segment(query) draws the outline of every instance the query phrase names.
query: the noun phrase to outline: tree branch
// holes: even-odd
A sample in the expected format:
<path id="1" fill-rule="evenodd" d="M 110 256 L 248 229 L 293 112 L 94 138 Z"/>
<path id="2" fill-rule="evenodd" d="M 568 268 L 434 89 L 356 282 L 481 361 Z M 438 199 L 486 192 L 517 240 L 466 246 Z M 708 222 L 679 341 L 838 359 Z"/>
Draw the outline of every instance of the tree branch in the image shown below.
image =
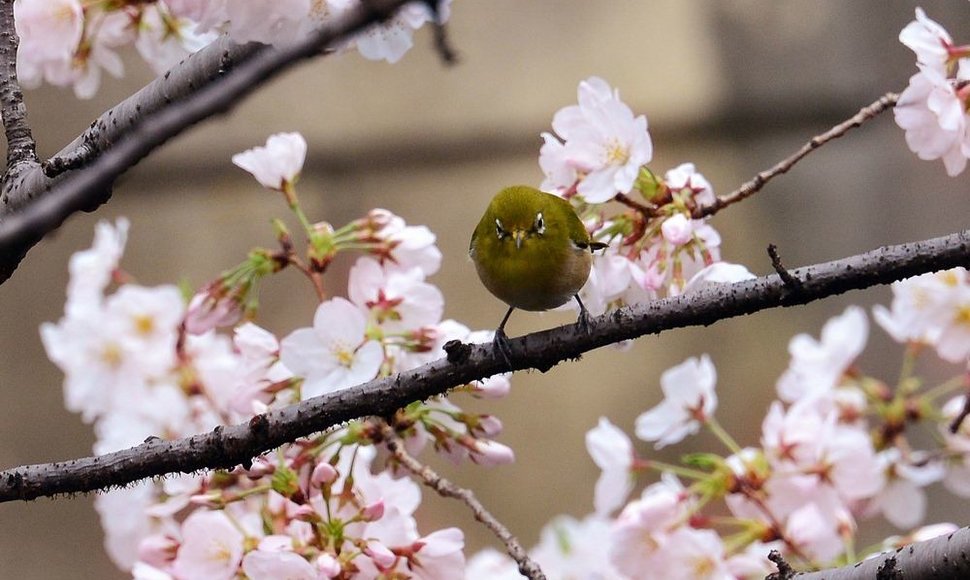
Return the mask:
<path id="1" fill-rule="evenodd" d="M 848 580 L 942 578 L 966 578 L 970 573 L 970 528 L 965 527 L 952 533 L 902 547 L 896 550 L 845 567 L 815 572 L 797 573 L 789 577 L 798 580 Z"/>
<path id="2" fill-rule="evenodd" d="M 844 259 L 791 270 L 790 275 L 801 282 L 801 290 L 793 296 L 778 274 L 737 283 L 720 285 L 693 293 L 623 308 L 593 319 L 585 333 L 572 324 L 509 340 L 511 366 L 489 345 L 466 345 L 450 349 L 449 357 L 417 368 L 256 416 L 250 422 L 216 428 L 211 432 L 173 441 L 153 440 L 127 450 L 63 462 L 23 466 L 0 472 L 0 502 L 118 487 L 148 477 L 175 472 L 191 472 L 207 468 L 232 467 L 273 448 L 352 419 L 372 415 L 385 417 L 411 402 L 443 394 L 451 388 L 503 372 L 533 368 L 544 371 L 565 360 L 578 358 L 581 354 L 606 345 L 675 328 L 702 325 L 779 306 L 802 304 L 848 291 L 886 283 L 919 274 L 970 264 L 970 230 L 938 238 L 886 247 Z"/>
<path id="3" fill-rule="evenodd" d="M 157 80 L 105 114 L 50 164 L 52 170 L 89 162 L 82 170 L 70 171 L 53 178 L 47 177 L 39 165 L 13 179 L 4 180 L 1 204 L 20 209 L 0 220 L 0 283 L 8 279 L 28 250 L 48 233 L 60 226 L 67 217 L 78 211 L 89 211 L 106 202 L 117 177 L 165 142 L 201 120 L 228 110 L 243 97 L 253 92 L 263 83 L 303 60 L 320 55 L 326 47 L 371 25 L 388 19 L 409 0 L 369 0 L 348 11 L 343 16 L 296 43 L 278 49 L 249 45 L 240 47 L 225 38 L 195 59 L 189 58 L 176 68 L 182 79 L 171 84 L 167 79 Z M 166 92 L 170 87 L 185 92 L 177 102 Z M 234 68 L 225 70 L 230 62 Z"/>
<path id="4" fill-rule="evenodd" d="M 15 29 L 14 18 L 13 0 L 0 0 L 0 114 L 2 118 L 8 147 L 7 156 L 7 175 L 20 171 L 23 164 L 36 165 L 35 143 L 29 126 L 22 91 L 17 78 L 17 56 L 19 39 Z"/>
<path id="5" fill-rule="evenodd" d="M 515 560 L 521 573 L 532 580 L 545 580 L 546 577 L 537 563 L 532 560 L 515 536 L 493 515 L 484 507 L 471 490 L 458 486 L 419 461 L 408 453 L 402 442 L 393 429 L 385 421 L 380 420 L 380 431 L 386 445 L 398 464 L 442 496 L 456 499 L 464 503 L 472 511 L 475 518 L 491 531 L 505 545 L 507 553 Z"/>
<path id="6" fill-rule="evenodd" d="M 754 178 L 744 183 L 737 189 L 723 196 L 719 196 L 714 204 L 698 207 L 693 213 L 693 218 L 698 219 L 712 215 L 728 206 L 743 200 L 761 190 L 771 179 L 787 172 L 804 157 L 828 142 L 844 135 L 850 130 L 859 126 L 895 105 L 900 95 L 891 92 L 885 94 L 874 102 L 860 110 L 857 114 L 823 133 L 814 137 L 793 154 L 779 162 L 772 167 L 756 174 Z"/>

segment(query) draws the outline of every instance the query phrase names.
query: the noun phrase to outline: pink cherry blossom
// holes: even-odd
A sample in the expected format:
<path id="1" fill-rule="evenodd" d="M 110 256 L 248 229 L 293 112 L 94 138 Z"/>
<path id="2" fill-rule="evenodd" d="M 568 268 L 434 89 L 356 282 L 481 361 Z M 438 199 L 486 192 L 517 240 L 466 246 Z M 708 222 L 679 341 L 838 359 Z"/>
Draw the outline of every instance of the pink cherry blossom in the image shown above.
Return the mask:
<path id="1" fill-rule="evenodd" d="M 924 462 L 912 463 L 903 460 L 901 453 L 897 448 L 891 448 L 879 453 L 878 459 L 887 476 L 887 484 L 870 502 L 866 509 L 866 515 L 882 513 L 890 523 L 901 529 L 912 529 L 924 520 L 927 501 L 923 487 L 943 479 L 946 472 L 945 466 L 941 462 L 928 460 Z"/>
<path id="2" fill-rule="evenodd" d="M 970 150 L 970 137 L 967 130 L 968 125 L 966 109 L 967 95 L 958 93 L 953 83 L 938 71 L 923 66 L 920 72 L 912 76 L 906 89 L 901 93 L 894 111 L 896 123 L 905 131 L 907 146 L 923 160 L 942 159 L 949 176 L 959 175 L 964 170 Z M 961 74 L 960 81 L 970 80 L 970 74 Z M 970 73 L 970 66 L 961 66 L 960 71 Z"/>
<path id="3" fill-rule="evenodd" d="M 300 133 L 280 133 L 272 135 L 268 138 L 265 146 L 258 146 L 238 154 L 233 155 L 232 162 L 236 165 L 252 174 L 260 184 L 267 188 L 281 191 L 294 184 L 302 169 L 305 159 L 307 148 L 306 141 Z"/>
<path id="4" fill-rule="evenodd" d="M 581 82 L 578 91 L 578 105 L 566 107 L 555 114 L 552 125 L 555 131 L 564 142 L 564 151 L 549 145 L 543 148 L 550 159 L 540 158 L 540 166 L 550 169 L 546 185 L 560 186 L 566 170 L 560 161 L 564 158 L 568 165 L 583 175 L 577 191 L 590 203 L 600 203 L 610 200 L 618 193 L 630 192 L 642 166 L 652 159 L 652 144 L 647 129 L 647 119 L 642 115 L 635 118 L 630 108 L 620 100 L 618 91 L 614 91 L 602 78 L 592 77 Z"/>
<path id="5" fill-rule="evenodd" d="M 465 569 L 465 579 L 470 580 L 520 580 L 522 577 L 518 570 L 518 564 L 507 555 L 492 548 L 485 548 L 468 559 Z M 546 573 L 551 572 L 550 567 L 547 563 L 540 560 L 540 565 Z"/>
<path id="6" fill-rule="evenodd" d="M 387 240 L 393 246 L 390 251 L 391 265 L 405 271 L 418 267 L 426 277 L 432 275 L 439 270 L 442 259 L 441 251 L 436 246 L 436 236 L 427 226 L 408 226 L 402 218 L 387 211 L 386 225 L 377 232 L 378 236 Z M 372 210 L 371 214 L 377 211 L 387 210 Z"/>
<path id="7" fill-rule="evenodd" d="M 947 61 L 950 55 L 948 49 L 953 46 L 953 41 L 948 32 L 939 24 L 926 16 L 922 8 L 918 7 L 915 10 L 916 20 L 908 24 L 899 34 L 899 40 L 916 53 L 918 62 L 941 72 L 945 73 Z"/>
<path id="8" fill-rule="evenodd" d="M 351 301 L 362 309 L 370 311 L 380 325 L 390 332 L 401 332 L 435 325 L 441 320 L 444 304 L 443 295 L 438 288 L 424 281 L 424 274 L 420 268 L 413 268 L 406 271 L 383 269 L 377 261 L 367 257 L 360 257 L 352 268 L 349 275 L 348 294 Z"/>
<path id="9" fill-rule="evenodd" d="M 223 512 L 201 509 L 193 512 L 182 525 L 182 543 L 173 565 L 173 569 L 178 577 L 187 580 L 228 580 L 235 577 L 243 556 L 243 544 L 244 536 L 233 524 Z"/>
<path id="10" fill-rule="evenodd" d="M 261 549 L 256 549 L 246 554 L 242 561 L 242 569 L 249 580 L 274 580 L 282 578 L 289 580 L 317 580 L 318 576 L 316 568 L 309 562 L 301 556 L 291 551 L 268 551 Z"/>
<path id="11" fill-rule="evenodd" d="M 191 54 L 198 51 L 217 38 L 217 34 L 213 32 L 202 33 L 196 23 L 186 19 L 163 13 L 157 5 L 147 5 L 142 9 L 135 46 L 141 56 L 157 74 L 162 74 Z"/>
<path id="12" fill-rule="evenodd" d="M 410 559 L 408 566 L 415 578 L 426 580 L 447 580 L 463 576 L 465 564 L 464 550 L 464 534 L 460 529 L 452 527 L 433 532 L 421 538 L 413 544 L 418 548 Z"/>
<path id="13" fill-rule="evenodd" d="M 697 172 L 694 163 L 684 163 L 664 173 L 664 181 L 668 188 L 677 193 L 687 193 L 688 197 L 693 200 L 696 205 L 701 207 L 711 205 L 716 201 L 712 185 L 701 173 Z"/>
<path id="14" fill-rule="evenodd" d="M 691 277 L 684 287 L 683 293 L 689 293 L 711 288 L 721 284 L 727 284 L 754 279 L 756 277 L 743 265 L 726 262 L 717 262 L 704 268 Z"/>
<path id="15" fill-rule="evenodd" d="M 821 338 L 817 341 L 807 334 L 798 334 L 789 342 L 789 351 L 792 357 L 788 368 L 780 378 L 777 385 L 779 396 L 783 401 L 792 402 L 802 398 L 829 395 L 838 384 L 841 378 L 864 348 L 868 337 L 868 322 L 864 311 L 859 307 L 851 306 L 841 315 L 828 320 L 822 329 Z"/>
<path id="16" fill-rule="evenodd" d="M 546 176 L 540 187 L 543 191 L 560 194 L 574 185 L 579 178 L 579 172 L 569 161 L 564 144 L 551 134 L 544 131 L 541 135 L 543 143 L 540 149 L 539 162 L 540 168 Z"/>
<path id="17" fill-rule="evenodd" d="M 367 321 L 363 313 L 350 302 L 338 297 L 322 303 L 316 310 L 313 327 L 295 330 L 281 341 L 280 358 L 284 365 L 297 376 L 303 377 L 302 396 L 303 400 L 355 385 L 374 378 L 383 360 L 383 350 L 377 341 L 367 340 L 365 334 Z"/>
<path id="18" fill-rule="evenodd" d="M 787 520 L 785 527 L 786 537 L 790 538 L 800 550 L 822 563 L 829 563 L 843 551 L 843 543 L 835 523 L 821 512 L 816 504 L 810 503 L 794 511 Z"/>
<path id="19" fill-rule="evenodd" d="M 633 475 L 631 471 L 634 459 L 634 452 L 632 443 L 625 433 L 614 425 L 606 417 L 600 417 L 597 427 L 586 433 L 586 447 L 593 460 L 602 472 L 595 486 L 594 497 L 595 513 L 600 516 L 605 516 L 619 507 L 625 502 L 633 487 Z"/>
<path id="20" fill-rule="evenodd" d="M 77 0 L 19 0 L 13 4 L 16 31 L 20 39 L 18 54 L 18 78 L 24 86 L 30 88 L 38 86 L 44 79 L 58 69 L 63 69 L 70 66 L 70 62 L 82 38 L 84 17 L 81 3 Z"/>
<path id="21" fill-rule="evenodd" d="M 66 311 L 68 315 L 81 314 L 102 304 L 104 291 L 108 286 L 124 252 L 130 223 L 127 219 L 122 217 L 117 219 L 114 224 L 101 220 L 95 227 L 95 235 L 92 248 L 74 253 L 69 261 L 69 269 L 70 277 L 68 282 Z"/>
<path id="22" fill-rule="evenodd" d="M 238 43 L 255 42 L 270 44 L 290 41 L 295 38 L 301 29 L 303 22 L 310 12 L 311 0 L 276 0 L 272 2 L 253 2 L 249 0 L 224 0 L 226 13 L 229 20 L 229 34 Z"/>
<path id="23" fill-rule="evenodd" d="M 420 2 L 413 2 L 404 6 L 397 14 L 384 24 L 371 26 L 360 33 L 353 38 L 353 43 L 364 58 L 371 60 L 383 60 L 392 64 L 398 62 L 410 49 L 413 45 L 413 33 L 427 23 L 432 21 L 433 15 L 427 4 Z M 450 14 L 450 0 L 439 3 L 439 14 L 442 23 L 446 22 Z"/>
<path id="24" fill-rule="evenodd" d="M 621 578 L 609 560 L 608 548 L 610 544 L 611 524 L 610 520 L 590 514 L 581 521 L 569 516 L 558 516 L 544 526 L 540 534 L 539 544 L 531 550 L 531 556 L 549 578 Z M 482 580 L 492 580 L 491 576 L 477 576 Z"/>
<path id="25" fill-rule="evenodd" d="M 717 405 L 717 397 L 714 389 L 716 380 L 716 371 L 708 356 L 704 355 L 701 359 L 691 358 L 683 363 L 664 372 L 661 377 L 661 388 L 665 396 L 664 400 L 654 408 L 640 415 L 636 421 L 636 434 L 640 439 L 657 442 L 655 446 L 659 449 L 667 445 L 681 441 L 686 436 L 697 432 L 702 424 L 712 417 Z"/>

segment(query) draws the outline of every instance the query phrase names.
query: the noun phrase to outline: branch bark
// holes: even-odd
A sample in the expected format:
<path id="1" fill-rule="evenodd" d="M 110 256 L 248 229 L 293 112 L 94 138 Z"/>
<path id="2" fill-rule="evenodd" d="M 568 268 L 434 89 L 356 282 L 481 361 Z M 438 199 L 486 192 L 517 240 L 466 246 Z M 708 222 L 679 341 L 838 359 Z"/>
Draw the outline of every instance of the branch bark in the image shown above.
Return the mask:
<path id="1" fill-rule="evenodd" d="M 87 131 L 46 164 L 50 177 L 36 160 L 16 175 L 8 175 L 1 187 L 0 208 L 0 283 L 8 279 L 28 250 L 47 234 L 61 225 L 67 217 L 78 211 L 91 211 L 109 199 L 114 181 L 129 168 L 170 139 L 200 121 L 226 111 L 265 82 L 299 62 L 320 55 L 326 47 L 371 25 L 386 20 L 410 0 L 369 0 L 350 10 L 337 20 L 296 43 L 279 49 L 253 45 L 240 46 L 225 38 L 189 58 L 169 72 L 97 119 Z"/>
<path id="2" fill-rule="evenodd" d="M 127 450 L 68 461 L 17 467 L 0 472 L 0 502 L 104 489 L 171 472 L 190 472 L 210 468 L 231 468 L 273 448 L 349 420 L 371 415 L 385 417 L 411 402 L 440 395 L 457 386 L 503 372 L 533 368 L 544 371 L 565 360 L 578 358 L 581 354 L 609 344 L 675 328 L 702 325 L 779 306 L 791 306 L 932 271 L 970 265 L 970 230 L 938 238 L 877 249 L 860 255 L 788 271 L 801 285 L 795 292 L 777 274 L 748 281 L 717 286 L 689 294 L 621 309 L 593 319 L 587 334 L 572 325 L 542 331 L 510 340 L 510 365 L 488 345 L 463 345 L 449 349 L 449 357 L 417 368 L 256 416 L 246 423 L 216 428 L 211 432 L 173 441 L 153 440 Z"/>
<path id="3" fill-rule="evenodd" d="M 7 172 L 4 177 L 17 173 L 37 163 L 34 140 L 27 119 L 26 108 L 24 104 L 22 91 L 17 78 L 17 54 L 20 40 L 15 30 L 13 0 L 0 0 L 0 114 L 2 118 L 8 147 L 7 156 Z M 0 213 L 5 208 L 0 205 Z"/>
<path id="4" fill-rule="evenodd" d="M 845 567 L 814 572 L 798 573 L 788 576 L 794 580 L 848 580 L 942 578 L 970 578 L 970 528 L 965 527 L 952 533 L 909 545 Z"/>

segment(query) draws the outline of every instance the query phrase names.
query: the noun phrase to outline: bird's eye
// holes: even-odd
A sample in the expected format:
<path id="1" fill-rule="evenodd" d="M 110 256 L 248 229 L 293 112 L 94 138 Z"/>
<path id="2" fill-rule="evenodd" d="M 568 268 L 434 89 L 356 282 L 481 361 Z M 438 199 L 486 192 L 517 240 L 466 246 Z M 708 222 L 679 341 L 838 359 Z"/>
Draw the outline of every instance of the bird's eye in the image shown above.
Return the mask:
<path id="1" fill-rule="evenodd" d="M 544 234 L 545 230 L 545 225 L 543 216 L 542 212 L 538 212 L 535 219 L 534 226 L 534 231 L 540 236 Z"/>
<path id="2" fill-rule="evenodd" d="M 500 220 L 495 218 L 496 234 L 499 240 L 500 240 L 507 236 L 508 234 L 504 228 Z"/>

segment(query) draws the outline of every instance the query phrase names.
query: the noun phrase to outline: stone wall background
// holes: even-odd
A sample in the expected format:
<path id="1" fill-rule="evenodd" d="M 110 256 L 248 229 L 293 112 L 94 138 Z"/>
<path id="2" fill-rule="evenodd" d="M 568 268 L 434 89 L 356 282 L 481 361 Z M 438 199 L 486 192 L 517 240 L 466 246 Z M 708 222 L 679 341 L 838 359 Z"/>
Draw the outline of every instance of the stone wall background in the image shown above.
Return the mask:
<path id="1" fill-rule="evenodd" d="M 380 205 L 435 231 L 446 260 L 434 280 L 446 295 L 446 314 L 476 328 L 494 328 L 505 309 L 478 284 L 465 252 L 468 238 L 490 196 L 505 184 L 541 182 L 537 161 L 540 131 L 547 130 L 555 110 L 574 102 L 577 82 L 595 73 L 619 88 L 624 100 L 649 119 L 656 152 L 652 167 L 662 171 L 688 159 L 724 194 L 888 90 L 901 90 L 915 69 L 913 55 L 895 39 L 913 15 L 914 3 L 898 1 L 688 0 L 590 2 L 492 0 L 455 2 L 450 33 L 462 63 L 447 69 L 436 60 L 427 30 L 417 35 L 417 47 L 397 66 L 368 62 L 355 55 L 319 59 L 284 76 L 225 117 L 205 122 L 126 174 L 109 204 L 92 215 L 77 216 L 32 251 L 11 281 L 0 287 L 0 409 L 0 463 L 3 467 L 88 455 L 93 438 L 89 427 L 63 409 L 60 372 L 45 358 L 36 327 L 62 315 L 68 255 L 89 245 L 95 221 L 125 214 L 133 223 L 124 266 L 146 285 L 186 280 L 197 286 L 237 261 L 254 245 L 272 245 L 270 218 L 286 213 L 281 203 L 228 161 L 231 154 L 263 142 L 273 131 L 300 130 L 311 146 L 300 188 L 310 218 L 342 223 Z M 592 489 L 598 472 L 583 448 L 583 435 L 602 414 L 629 431 L 635 416 L 659 401 L 659 374 L 688 357 L 709 352 L 718 368 L 719 418 L 743 442 L 756 444 L 761 420 L 787 361 L 786 342 L 798 331 L 817 335 L 822 322 L 851 303 L 888 302 L 889 289 L 879 288 L 794 309 L 779 310 L 641 339 L 626 353 L 607 348 L 545 373 L 519 373 L 508 400 L 467 406 L 495 413 L 507 424 L 502 441 L 517 450 L 517 464 L 496 469 L 440 467 L 446 475 L 471 486 L 486 505 L 531 547 L 544 523 L 559 512 L 582 516 L 592 510 Z M 774 242 L 790 266 L 829 260 L 877 247 L 966 229 L 968 177 L 947 178 L 941 163 L 920 162 L 905 147 L 902 133 L 886 115 L 813 155 L 752 199 L 713 219 L 724 239 L 723 255 L 761 275 L 771 270 L 764 248 Z M 0 506 L 0 578 L 121 578 L 101 549 L 102 533 L 88 496 Z M 134 57 L 125 80 L 107 79 L 95 100 L 77 103 L 68 91 L 46 88 L 27 94 L 40 154 L 52 154 L 104 110 L 150 79 Z M 309 322 L 314 298 L 294 277 L 285 276 L 263 288 L 263 322 L 280 335 Z M 494 541 L 461 507 L 426 493 L 421 530 L 459 525 L 468 532 L 469 553 Z M 862 367 L 892 382 L 898 371 L 900 349 L 874 328 Z M 958 39 L 968 38 L 966 2 L 926 1 L 923 7 Z M 929 521 L 970 522 L 970 508 L 936 486 Z M 518 313 L 508 329 L 514 335 L 570 321 L 567 315 Z M 691 450 L 718 449 L 715 440 L 703 435 L 659 455 L 670 461 Z M 343 288 L 347 260 L 331 274 L 330 288 Z M 939 376 L 954 369 L 927 366 L 927 374 Z"/>

